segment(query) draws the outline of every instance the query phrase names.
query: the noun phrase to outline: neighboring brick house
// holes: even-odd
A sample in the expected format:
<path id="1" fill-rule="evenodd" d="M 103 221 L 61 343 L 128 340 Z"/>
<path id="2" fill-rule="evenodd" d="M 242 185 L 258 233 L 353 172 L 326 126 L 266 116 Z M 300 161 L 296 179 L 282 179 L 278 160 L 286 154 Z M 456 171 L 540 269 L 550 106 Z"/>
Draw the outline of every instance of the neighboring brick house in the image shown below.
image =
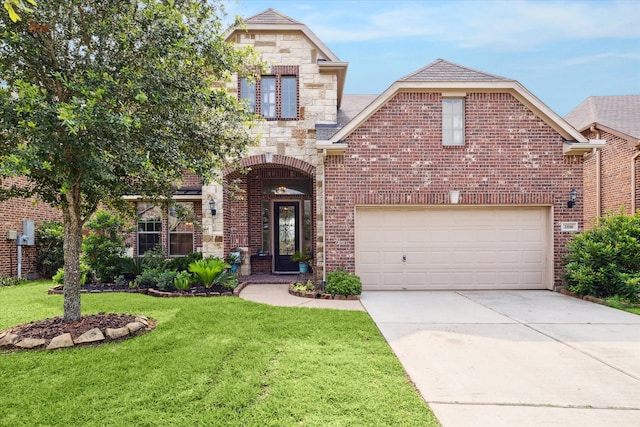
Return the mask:
<path id="1" fill-rule="evenodd" d="M 589 226 L 597 218 L 610 212 L 617 213 L 631 214 L 640 210 L 640 95 L 627 95 L 623 96 L 596 96 L 588 98 L 566 116 L 566 120 L 570 123 L 586 137 L 607 140 L 606 146 L 586 158 L 584 162 L 584 215 L 585 225 Z"/>
<path id="2" fill-rule="evenodd" d="M 240 274 L 296 272 L 289 255 L 296 249 L 310 246 L 315 254 L 313 265 L 316 278 L 321 281 L 328 271 L 343 267 L 362 276 L 364 289 L 551 289 L 561 284 L 561 264 L 568 238 L 583 227 L 581 197 L 574 207 L 567 207 L 572 189 L 582 194 L 583 155 L 603 146 L 602 142 L 590 141 L 515 81 L 439 60 L 395 82 L 380 96 L 342 95 L 347 67 L 305 25 L 271 9 L 247 19 L 245 29 L 233 29 L 227 37 L 239 45 L 252 45 L 272 67 L 266 73 L 251 80 L 234 81 L 234 88 L 264 120 L 253 130 L 261 139 L 242 162 L 250 172 L 225 171 L 225 185 L 203 186 L 203 205 L 214 199 L 218 215 L 204 214 L 203 252 L 221 256 L 238 246 L 246 255 Z M 232 181 L 244 190 L 240 198 L 230 199 L 224 187 Z"/>
<path id="3" fill-rule="evenodd" d="M 0 276 L 17 276 L 17 252 L 16 241 L 12 233 L 23 234 L 23 220 L 33 220 L 36 230 L 44 221 L 61 220 L 60 212 L 43 202 L 32 199 L 20 199 L 14 198 L 0 203 Z M 36 246 L 22 246 L 22 277 L 32 277 L 37 274 L 36 263 Z M 25 178 L 3 179 L 2 186 L 8 188 L 13 184 L 25 184 Z"/>

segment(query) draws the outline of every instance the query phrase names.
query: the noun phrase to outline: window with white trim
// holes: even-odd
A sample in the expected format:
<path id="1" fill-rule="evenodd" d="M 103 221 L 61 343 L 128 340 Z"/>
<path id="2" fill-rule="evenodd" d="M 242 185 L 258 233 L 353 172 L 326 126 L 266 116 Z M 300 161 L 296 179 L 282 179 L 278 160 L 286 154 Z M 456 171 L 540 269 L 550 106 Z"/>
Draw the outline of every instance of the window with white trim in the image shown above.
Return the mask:
<path id="1" fill-rule="evenodd" d="M 162 212 L 160 208 L 148 202 L 139 202 L 137 205 L 137 254 L 142 255 L 149 250 L 153 250 L 156 246 L 161 245 L 162 223 Z"/>
<path id="2" fill-rule="evenodd" d="M 464 98 L 444 98 L 442 101 L 442 140 L 444 146 L 463 146 L 465 143 L 465 114 L 464 116 L 465 107 Z"/>

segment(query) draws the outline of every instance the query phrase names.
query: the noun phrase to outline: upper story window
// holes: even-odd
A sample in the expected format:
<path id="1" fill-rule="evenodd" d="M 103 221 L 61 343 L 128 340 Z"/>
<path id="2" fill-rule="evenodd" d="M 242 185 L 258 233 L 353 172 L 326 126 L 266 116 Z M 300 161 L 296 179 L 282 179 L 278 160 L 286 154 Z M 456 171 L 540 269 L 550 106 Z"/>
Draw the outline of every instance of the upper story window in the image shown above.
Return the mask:
<path id="1" fill-rule="evenodd" d="M 262 89 L 261 98 L 261 104 L 262 116 L 266 118 L 276 118 L 277 103 L 276 78 L 272 76 L 263 76 L 261 79 L 261 91 Z"/>
<path id="2" fill-rule="evenodd" d="M 240 89 L 241 99 L 246 102 L 248 106 L 251 113 L 256 113 L 256 95 L 255 82 L 248 80 L 250 79 L 242 78 L 240 81 Z"/>
<path id="3" fill-rule="evenodd" d="M 283 76 L 281 79 L 282 94 L 281 95 L 282 100 L 281 105 L 281 114 L 283 118 L 296 118 L 298 109 L 297 94 L 297 77 L 293 76 Z"/>
<path id="4" fill-rule="evenodd" d="M 444 98 L 442 101 L 442 130 L 443 146 L 463 146 L 465 143 L 465 115 L 464 113 L 465 109 L 464 98 Z"/>
<path id="5" fill-rule="evenodd" d="M 243 78 L 239 79 L 239 88 L 240 98 L 246 102 L 251 112 L 260 115 L 266 119 L 283 120 L 287 120 L 298 119 L 298 66 L 273 66 L 271 70 L 272 74 L 266 75 L 253 79 Z"/>

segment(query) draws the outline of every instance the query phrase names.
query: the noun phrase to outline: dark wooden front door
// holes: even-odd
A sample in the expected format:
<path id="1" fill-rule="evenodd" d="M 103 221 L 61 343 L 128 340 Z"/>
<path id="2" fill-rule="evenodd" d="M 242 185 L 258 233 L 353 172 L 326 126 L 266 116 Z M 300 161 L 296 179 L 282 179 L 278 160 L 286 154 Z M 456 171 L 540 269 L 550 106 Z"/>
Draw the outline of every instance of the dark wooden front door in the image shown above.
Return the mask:
<path id="1" fill-rule="evenodd" d="M 300 232 L 299 210 L 300 206 L 300 202 L 274 202 L 274 268 L 275 272 L 295 272 L 299 271 L 298 262 L 291 261 L 291 257 L 295 251 L 299 250 Z"/>

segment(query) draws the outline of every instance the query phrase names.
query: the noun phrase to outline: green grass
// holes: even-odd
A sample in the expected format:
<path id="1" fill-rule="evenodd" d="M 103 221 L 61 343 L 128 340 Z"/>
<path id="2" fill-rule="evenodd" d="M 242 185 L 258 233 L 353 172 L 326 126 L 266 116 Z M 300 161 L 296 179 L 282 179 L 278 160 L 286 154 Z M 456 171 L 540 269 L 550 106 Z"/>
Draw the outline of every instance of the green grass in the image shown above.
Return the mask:
<path id="1" fill-rule="evenodd" d="M 640 304 L 629 304 L 623 301 L 618 297 L 611 297 L 605 299 L 606 305 L 621 310 L 629 312 L 635 314 L 640 315 Z"/>
<path id="2" fill-rule="evenodd" d="M 155 331 L 120 343 L 55 351 L 0 353 L 0 425 L 96 426 L 436 426 L 438 422 L 406 377 L 401 366 L 367 314 L 360 312 L 267 306 L 230 297 L 214 298 L 156 298 L 135 294 L 89 294 L 82 297 L 83 313 L 110 312 L 144 314 L 159 321 Z M 51 282 L 33 282 L 25 285 L 0 288 L 0 330 L 25 322 L 61 315 L 62 296 L 45 294 Z"/>

